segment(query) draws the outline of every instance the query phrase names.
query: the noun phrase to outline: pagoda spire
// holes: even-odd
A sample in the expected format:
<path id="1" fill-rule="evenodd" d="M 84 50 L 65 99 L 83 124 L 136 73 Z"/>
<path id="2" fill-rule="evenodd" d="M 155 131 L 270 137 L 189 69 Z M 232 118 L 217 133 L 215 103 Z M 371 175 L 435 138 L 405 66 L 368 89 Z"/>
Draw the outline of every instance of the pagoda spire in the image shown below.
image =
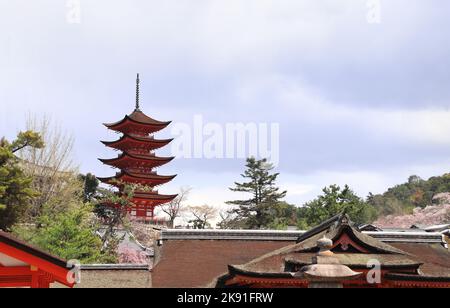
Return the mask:
<path id="1" fill-rule="evenodd" d="M 140 82 L 139 73 L 137 73 L 136 86 L 136 102 L 135 111 L 140 111 L 140 107 L 139 104 L 140 104 L 139 100 L 140 88 L 139 90 Z"/>

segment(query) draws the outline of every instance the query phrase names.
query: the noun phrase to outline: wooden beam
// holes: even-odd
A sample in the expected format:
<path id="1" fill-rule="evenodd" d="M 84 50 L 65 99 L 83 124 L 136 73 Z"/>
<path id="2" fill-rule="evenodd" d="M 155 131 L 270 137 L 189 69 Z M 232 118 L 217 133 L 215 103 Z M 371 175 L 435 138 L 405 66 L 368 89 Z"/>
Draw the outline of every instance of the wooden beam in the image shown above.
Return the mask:
<path id="1" fill-rule="evenodd" d="M 20 266 L 22 267 L 0 267 L 0 277 L 3 276 L 18 276 L 31 275 L 32 273 L 30 267 L 24 266 Z"/>
<path id="2" fill-rule="evenodd" d="M 6 283 L 4 282 L 0 282 L 0 288 L 29 288 L 31 286 L 30 282 L 10 282 Z"/>
<path id="3" fill-rule="evenodd" d="M 38 268 L 36 267 L 32 267 L 30 268 L 32 280 L 31 281 L 31 288 L 39 288 L 39 277 Z"/>
<path id="4" fill-rule="evenodd" d="M 22 266 L 20 267 L 4 267 L 0 268 L 0 287 L 20 287 L 43 288 L 49 288 L 51 283 L 56 282 L 52 274 L 44 271 L 36 267 L 28 267 Z"/>

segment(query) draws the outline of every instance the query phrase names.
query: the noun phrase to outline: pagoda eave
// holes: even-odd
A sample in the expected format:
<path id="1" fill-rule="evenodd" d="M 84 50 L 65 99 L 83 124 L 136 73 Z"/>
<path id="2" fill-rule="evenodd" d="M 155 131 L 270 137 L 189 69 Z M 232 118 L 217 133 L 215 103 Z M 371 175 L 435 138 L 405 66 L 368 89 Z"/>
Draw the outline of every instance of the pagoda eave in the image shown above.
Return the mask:
<path id="1" fill-rule="evenodd" d="M 159 121 L 149 117 L 149 116 L 145 115 L 142 111 L 136 110 L 129 115 L 126 115 L 123 119 L 117 122 L 113 123 L 106 123 L 105 125 L 108 127 L 112 127 L 120 125 L 127 121 L 129 121 L 136 124 L 145 125 L 154 125 L 165 126 L 169 125 L 172 121 Z"/>
<path id="2" fill-rule="evenodd" d="M 175 199 L 178 195 L 162 195 L 156 194 L 158 195 L 135 193 L 132 199 L 132 203 L 136 205 L 155 206 L 163 204 L 170 202 Z"/>
<path id="3" fill-rule="evenodd" d="M 150 193 L 135 193 L 133 197 L 131 198 L 131 202 L 135 205 L 150 207 L 156 206 L 162 204 L 170 202 L 175 199 L 178 195 L 165 195 Z M 110 205 L 115 205 L 119 206 L 119 204 L 116 204 L 110 201 L 107 201 L 103 204 Z"/>
<path id="4" fill-rule="evenodd" d="M 153 195 L 152 197 L 146 196 L 147 197 L 141 196 L 139 195 L 141 194 L 135 194 L 135 195 L 131 200 L 131 205 L 126 208 L 131 209 L 133 209 L 137 207 L 140 208 L 146 208 L 150 209 L 155 207 L 161 205 L 168 203 L 175 199 L 178 195 Z M 122 207 L 120 206 L 122 205 L 111 202 L 109 202 L 108 201 L 103 204 L 106 205 L 116 207 Z"/>
<path id="5" fill-rule="evenodd" d="M 98 159 L 103 163 L 120 169 L 135 166 L 140 166 L 148 168 L 156 168 L 166 164 L 174 159 L 176 157 L 163 157 L 149 156 L 147 157 L 130 155 L 123 152 L 119 157 L 111 159 Z"/>
<path id="6" fill-rule="evenodd" d="M 123 127 L 109 127 L 107 128 L 113 131 L 125 134 L 128 134 L 132 132 L 138 132 L 142 134 L 153 134 L 158 132 L 166 127 L 167 126 L 156 126 L 158 127 L 152 126 L 127 126 Z"/>
<path id="7" fill-rule="evenodd" d="M 118 175 L 113 177 L 99 178 L 97 179 L 105 184 L 112 185 L 118 187 L 124 186 L 122 182 L 129 183 L 139 184 L 154 187 L 168 183 L 176 177 L 176 175 L 167 176 L 153 175 L 147 176 L 149 175 L 142 175 L 142 176 L 125 172 L 123 172 Z"/>
<path id="8" fill-rule="evenodd" d="M 174 140 L 172 139 L 159 139 L 161 140 L 151 138 L 137 137 L 130 136 L 125 134 L 123 137 L 118 140 L 114 141 L 101 141 L 105 146 L 113 148 L 119 150 L 125 151 L 130 148 L 138 148 L 148 150 L 150 151 L 158 149 L 165 146 Z"/>
<path id="9" fill-rule="evenodd" d="M 134 119 L 130 116 L 126 115 L 121 121 L 114 123 L 103 123 L 109 129 L 123 133 L 140 132 L 144 134 L 157 132 L 165 128 L 172 123 L 170 122 L 172 121 L 164 122 L 157 121 L 147 117 L 142 120 L 138 120 Z"/>

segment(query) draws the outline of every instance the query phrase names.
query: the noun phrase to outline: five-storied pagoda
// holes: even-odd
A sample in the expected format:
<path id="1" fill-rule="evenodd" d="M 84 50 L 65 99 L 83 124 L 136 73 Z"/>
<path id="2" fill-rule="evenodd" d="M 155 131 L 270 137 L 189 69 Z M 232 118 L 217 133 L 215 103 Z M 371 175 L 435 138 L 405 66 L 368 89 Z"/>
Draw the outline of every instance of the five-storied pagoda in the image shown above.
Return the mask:
<path id="1" fill-rule="evenodd" d="M 104 124 L 107 128 L 119 133 L 123 134 L 119 140 L 113 141 L 101 141 L 105 145 L 121 152 L 117 158 L 109 159 L 98 159 L 103 163 L 119 169 L 115 176 L 106 178 L 97 178 L 103 183 L 115 186 L 119 189 L 118 194 L 121 195 L 126 184 L 140 184 L 134 194 L 130 204 L 125 208 L 132 216 L 142 219 L 152 220 L 154 216 L 154 210 L 156 206 L 167 203 L 173 200 L 178 195 L 160 195 L 156 189 L 157 186 L 167 183 L 177 175 L 169 176 L 158 175 L 155 169 L 171 161 L 175 157 L 159 157 L 155 155 L 154 151 L 170 143 L 172 139 L 161 140 L 155 139 L 153 134 L 167 127 L 172 122 L 161 122 L 153 119 L 144 114 L 140 109 L 139 102 L 139 73 L 136 82 L 136 104 L 135 109 L 130 115 L 126 115 L 123 119 L 115 123 L 109 124 Z M 114 207 L 120 207 L 120 204 L 110 204 Z"/>

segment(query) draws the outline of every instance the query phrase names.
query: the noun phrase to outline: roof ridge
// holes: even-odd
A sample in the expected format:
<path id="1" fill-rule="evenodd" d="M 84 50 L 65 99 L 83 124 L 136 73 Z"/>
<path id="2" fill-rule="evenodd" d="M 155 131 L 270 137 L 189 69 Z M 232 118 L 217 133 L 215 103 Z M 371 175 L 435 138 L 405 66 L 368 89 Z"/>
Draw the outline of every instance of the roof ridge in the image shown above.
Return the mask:
<path id="1" fill-rule="evenodd" d="M 298 238 L 297 243 L 299 243 L 306 239 L 315 235 L 329 228 L 335 223 L 339 221 L 341 221 L 344 216 L 347 216 L 347 214 L 339 213 L 320 224 L 307 231 L 302 235 Z"/>

